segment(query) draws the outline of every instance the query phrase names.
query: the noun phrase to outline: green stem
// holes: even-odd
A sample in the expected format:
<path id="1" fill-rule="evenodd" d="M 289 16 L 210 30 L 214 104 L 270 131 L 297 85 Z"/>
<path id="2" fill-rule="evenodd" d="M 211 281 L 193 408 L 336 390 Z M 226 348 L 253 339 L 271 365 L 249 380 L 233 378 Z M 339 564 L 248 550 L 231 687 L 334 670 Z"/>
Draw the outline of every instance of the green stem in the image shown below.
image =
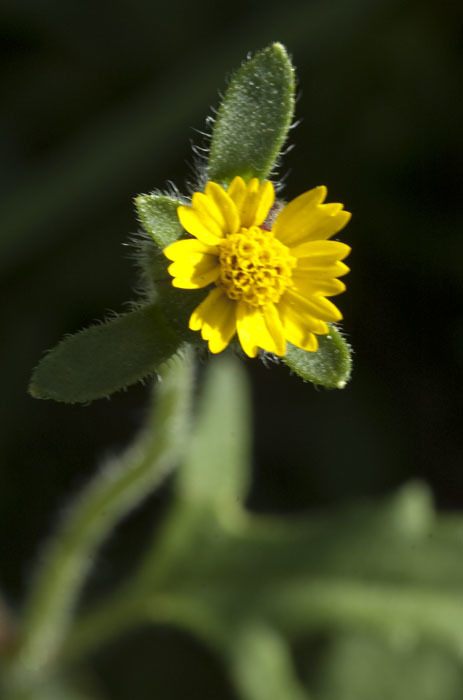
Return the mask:
<path id="1" fill-rule="evenodd" d="M 443 644 L 454 653 L 461 655 L 463 648 L 463 595 L 459 589 L 438 589 L 402 584 L 327 577 L 317 577 L 308 582 L 298 581 L 290 582 L 279 590 L 277 595 L 264 596 L 261 602 L 261 616 L 270 618 L 274 626 L 292 638 L 318 630 L 340 631 L 344 629 L 363 628 L 383 636 L 417 640 L 426 639 Z"/>
<path id="2" fill-rule="evenodd" d="M 192 360 L 190 352 L 184 351 L 169 361 L 160 371 L 160 380 L 156 385 L 156 406 L 150 409 L 146 427 L 136 442 L 121 458 L 106 465 L 95 476 L 75 503 L 67 510 L 60 528 L 47 547 L 37 572 L 25 610 L 19 648 L 11 675 L 15 683 L 31 688 L 49 672 L 71 623 L 74 609 L 96 552 L 118 521 L 156 489 L 178 462 L 185 442 L 185 432 L 188 426 L 192 378 Z"/>
<path id="3" fill-rule="evenodd" d="M 454 652 L 463 650 L 463 597 L 461 593 L 372 581 L 366 582 L 349 579 L 340 580 L 335 577 L 294 578 L 264 593 L 251 586 L 240 589 L 240 583 L 229 576 L 228 583 L 229 589 L 238 600 L 248 600 L 241 613 L 244 618 L 252 613 L 285 636 L 294 639 L 309 631 L 363 628 L 388 637 L 392 635 L 438 640 Z M 218 590 L 210 586 L 206 597 L 203 592 L 206 585 L 197 586 L 185 591 L 172 591 L 168 594 L 127 589 L 78 621 L 71 633 L 64 654 L 66 663 L 84 657 L 94 649 L 140 623 L 173 624 L 187 629 L 218 646 L 226 646 L 226 636 L 220 631 L 234 624 L 226 607 L 220 610 L 225 598 L 219 592 L 223 585 Z"/>

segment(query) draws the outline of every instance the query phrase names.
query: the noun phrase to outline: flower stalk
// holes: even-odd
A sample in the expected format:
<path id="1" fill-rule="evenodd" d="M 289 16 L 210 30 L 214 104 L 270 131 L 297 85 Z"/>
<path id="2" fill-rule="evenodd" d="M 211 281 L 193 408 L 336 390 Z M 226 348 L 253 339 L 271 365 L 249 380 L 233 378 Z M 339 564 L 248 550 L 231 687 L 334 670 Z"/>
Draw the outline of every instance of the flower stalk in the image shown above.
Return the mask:
<path id="1" fill-rule="evenodd" d="M 121 519 L 158 487 L 178 463 L 184 443 L 177 438 L 185 434 L 188 428 L 193 377 L 193 361 L 191 351 L 184 350 L 160 369 L 160 379 L 155 388 L 155 400 L 150 408 L 145 427 L 138 439 L 121 458 L 105 465 L 90 482 L 76 503 L 67 511 L 60 526 L 41 557 L 39 565 L 24 612 L 17 651 L 10 675 L 12 686 L 33 690 L 40 679 L 50 673 L 68 630 L 84 583 L 98 549 Z"/>

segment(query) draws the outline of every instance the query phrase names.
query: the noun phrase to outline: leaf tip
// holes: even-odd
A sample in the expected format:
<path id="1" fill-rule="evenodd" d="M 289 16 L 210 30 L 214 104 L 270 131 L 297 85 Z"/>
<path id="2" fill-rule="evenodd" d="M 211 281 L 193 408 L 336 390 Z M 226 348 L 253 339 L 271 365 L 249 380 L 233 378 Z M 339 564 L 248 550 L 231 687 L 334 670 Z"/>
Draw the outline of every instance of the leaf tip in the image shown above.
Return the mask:
<path id="1" fill-rule="evenodd" d="M 29 385 L 27 390 L 29 394 L 32 398 L 38 399 L 42 398 L 40 392 L 34 383 L 32 381 Z"/>
<path id="2" fill-rule="evenodd" d="M 141 194 L 139 195 L 138 195 L 134 198 L 134 202 L 139 221 L 141 222 L 141 220 L 144 208 L 146 207 L 147 199 L 146 195 Z"/>
<path id="3" fill-rule="evenodd" d="M 273 42 L 268 48 L 268 50 L 274 51 L 276 53 L 285 57 L 288 57 L 288 53 L 286 47 L 280 42 Z"/>

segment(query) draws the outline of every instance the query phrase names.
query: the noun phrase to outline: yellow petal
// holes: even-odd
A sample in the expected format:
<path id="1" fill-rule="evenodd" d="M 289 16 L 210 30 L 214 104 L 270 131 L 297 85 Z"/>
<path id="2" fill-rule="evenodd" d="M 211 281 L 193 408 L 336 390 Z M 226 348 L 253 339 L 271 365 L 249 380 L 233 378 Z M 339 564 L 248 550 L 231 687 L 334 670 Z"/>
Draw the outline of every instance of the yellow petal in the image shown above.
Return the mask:
<path id="1" fill-rule="evenodd" d="M 313 240 L 324 240 L 331 237 L 345 226 L 350 218 L 350 214 L 342 209 L 343 205 L 338 203 L 323 204 L 327 191 L 325 187 L 321 186 L 306 192 L 290 202 L 278 215 L 272 230 L 275 236 L 286 245 L 292 247 Z"/>
<path id="2" fill-rule="evenodd" d="M 225 192 L 221 186 L 212 181 L 207 183 L 205 190 L 207 197 L 212 200 L 217 210 L 221 214 L 220 223 L 223 231 L 227 234 L 232 234 L 237 232 L 240 227 L 240 220 L 237 208 L 231 197 Z"/>
<path id="3" fill-rule="evenodd" d="M 169 259 L 174 261 L 181 259 L 187 259 L 192 260 L 196 257 L 198 253 L 202 253 L 214 255 L 218 255 L 218 246 L 210 246 L 203 243 L 196 239 L 187 239 L 179 241 L 173 243 L 163 250 L 164 255 Z"/>
<path id="4" fill-rule="evenodd" d="M 201 330 L 201 334 L 204 339 L 214 338 L 214 348 L 218 348 L 220 337 L 225 343 L 224 348 L 228 344 L 229 340 L 226 341 L 227 335 L 231 330 L 232 325 L 230 315 L 233 317 L 235 304 L 231 301 L 220 287 L 215 287 L 199 305 L 193 312 L 190 317 L 189 328 L 193 331 L 197 331 Z M 221 352 L 215 349 L 211 352 Z"/>
<path id="5" fill-rule="evenodd" d="M 192 254 L 189 258 L 183 257 L 174 262 L 168 267 L 168 271 L 174 278 L 171 284 L 175 287 L 190 289 L 202 288 L 215 281 L 220 276 L 220 266 L 217 256 L 200 253 Z"/>
<path id="6" fill-rule="evenodd" d="M 258 202 L 259 188 L 259 180 L 256 178 L 252 178 L 247 185 L 245 196 L 241 205 L 240 218 L 242 227 L 249 228 L 254 224 L 255 214 Z"/>
<path id="7" fill-rule="evenodd" d="M 294 345 L 308 351 L 312 352 L 318 350 L 318 340 L 315 333 L 322 335 L 328 333 L 328 327 L 323 323 L 306 314 L 301 315 L 284 296 L 279 303 L 277 309 L 282 322 L 284 332 L 286 339 Z"/>
<path id="8" fill-rule="evenodd" d="M 293 276 L 293 283 L 295 290 L 303 296 L 334 296 L 345 291 L 346 287 L 344 283 L 338 279 L 331 278 L 323 279 L 314 279 L 310 277 L 297 277 Z"/>
<path id="9" fill-rule="evenodd" d="M 289 326 L 300 327 L 302 334 L 314 333 L 322 335 L 328 333 L 328 328 L 325 322 L 309 313 L 306 307 L 301 307 L 287 292 L 281 298 L 277 305 L 277 310 L 281 319 L 285 335 L 290 342 L 293 342 L 286 333 Z"/>
<path id="10" fill-rule="evenodd" d="M 219 287 L 215 287 L 208 295 L 196 308 L 192 313 L 189 320 L 189 328 L 194 331 L 200 330 L 215 302 L 218 297 L 220 297 L 223 292 Z"/>
<path id="11" fill-rule="evenodd" d="M 200 192 L 195 192 L 192 197 L 192 208 L 206 220 L 209 220 L 218 227 L 218 235 L 222 236 L 226 230 L 226 221 L 220 206 L 218 206 L 215 200 L 206 193 Z M 218 184 L 217 187 L 221 187 Z"/>
<path id="12" fill-rule="evenodd" d="M 320 186 L 310 190 L 295 198 L 280 211 L 274 223 L 273 231 L 276 237 L 284 243 L 286 238 L 290 238 L 291 231 L 295 228 L 295 224 L 301 220 L 305 221 L 307 214 L 311 212 L 326 199 L 327 189 L 325 186 Z"/>
<path id="13" fill-rule="evenodd" d="M 231 300 L 224 294 L 216 300 L 214 307 L 215 314 L 214 319 L 215 322 L 213 326 L 211 324 L 211 331 L 208 335 L 208 344 L 210 352 L 215 354 L 223 351 L 228 345 L 236 331 L 236 303 Z"/>
<path id="14" fill-rule="evenodd" d="M 345 275 L 350 271 L 349 267 L 340 261 L 336 261 L 329 264 L 323 259 L 309 257 L 307 258 L 298 258 L 296 266 L 293 270 L 293 277 L 307 277 L 309 276 L 313 279 L 322 279 L 339 277 Z"/>
<path id="15" fill-rule="evenodd" d="M 273 304 L 268 304 L 264 309 L 264 317 L 268 332 L 269 332 L 274 342 L 275 348 L 275 354 L 282 357 L 286 354 L 286 342 L 282 324 L 278 312 Z"/>
<path id="16" fill-rule="evenodd" d="M 290 240 L 290 245 L 293 246 L 306 241 L 314 240 L 324 240 L 328 239 L 340 231 L 347 224 L 351 217 L 351 214 L 343 209 L 341 204 L 324 204 L 319 206 L 307 222 L 305 226 L 301 226 L 299 230 Z"/>
<path id="17" fill-rule="evenodd" d="M 348 256 L 352 249 L 347 245 L 339 241 L 320 240 L 301 243 L 294 247 L 289 246 L 291 255 L 297 258 L 304 257 L 313 257 L 319 259 L 323 258 L 329 261 L 342 260 Z"/>
<path id="18" fill-rule="evenodd" d="M 258 347 L 268 352 L 283 356 L 286 350 L 282 328 L 276 310 L 268 309 L 267 314 L 267 319 L 264 311 L 243 301 L 239 301 L 237 311 L 237 329 L 240 342 L 246 354 L 251 357 L 256 357 Z"/>
<path id="19" fill-rule="evenodd" d="M 264 222 L 274 202 L 275 196 L 273 184 L 269 181 L 265 181 L 260 187 L 257 197 L 257 201 L 255 207 L 254 220 L 252 225 L 259 226 Z"/>
<path id="20" fill-rule="evenodd" d="M 342 320 L 342 315 L 338 308 L 329 300 L 322 296 L 304 297 L 293 289 L 288 289 L 284 295 L 285 300 L 302 316 L 308 314 L 319 320 L 327 322 L 335 322 Z"/>
<path id="21" fill-rule="evenodd" d="M 254 339 L 254 335 L 253 312 L 255 308 L 245 302 L 239 301 L 237 307 L 236 318 L 237 330 L 240 343 L 245 353 L 252 358 L 257 356 L 258 348 L 257 344 Z"/>
<path id="22" fill-rule="evenodd" d="M 236 176 L 231 182 L 227 191 L 228 194 L 235 204 L 240 215 L 244 200 L 246 196 L 247 189 L 246 184 L 242 177 Z"/>
<path id="23" fill-rule="evenodd" d="M 242 227 L 248 228 L 254 225 L 260 226 L 266 218 L 271 207 L 274 201 L 274 190 L 273 185 L 269 180 L 259 185 L 259 180 L 256 178 L 251 179 L 247 185 L 241 177 L 235 177 L 228 190 L 228 193 L 236 205 L 240 218 Z"/>
<path id="24" fill-rule="evenodd" d="M 177 213 L 180 222 L 185 230 L 207 245 L 217 245 L 223 236 L 222 230 L 216 221 L 202 212 L 196 210 L 189 206 L 178 206 Z"/>

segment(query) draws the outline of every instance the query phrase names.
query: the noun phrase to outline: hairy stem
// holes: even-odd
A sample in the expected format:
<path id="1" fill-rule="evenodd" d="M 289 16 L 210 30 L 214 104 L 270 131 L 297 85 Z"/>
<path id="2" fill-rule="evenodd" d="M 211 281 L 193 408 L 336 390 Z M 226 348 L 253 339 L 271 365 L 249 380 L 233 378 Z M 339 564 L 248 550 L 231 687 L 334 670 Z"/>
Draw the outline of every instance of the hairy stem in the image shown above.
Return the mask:
<path id="1" fill-rule="evenodd" d="M 13 687 L 17 685 L 30 688 L 49 672 L 70 626 L 78 598 L 98 548 L 109 535 L 118 521 L 156 489 L 179 461 L 188 423 L 192 380 L 192 358 L 190 352 L 184 351 L 163 366 L 156 387 L 156 402 L 151 406 L 145 428 L 136 442 L 117 460 L 105 465 L 96 475 L 75 502 L 65 513 L 63 521 L 44 552 L 25 608 L 18 652 L 12 670 Z"/>

